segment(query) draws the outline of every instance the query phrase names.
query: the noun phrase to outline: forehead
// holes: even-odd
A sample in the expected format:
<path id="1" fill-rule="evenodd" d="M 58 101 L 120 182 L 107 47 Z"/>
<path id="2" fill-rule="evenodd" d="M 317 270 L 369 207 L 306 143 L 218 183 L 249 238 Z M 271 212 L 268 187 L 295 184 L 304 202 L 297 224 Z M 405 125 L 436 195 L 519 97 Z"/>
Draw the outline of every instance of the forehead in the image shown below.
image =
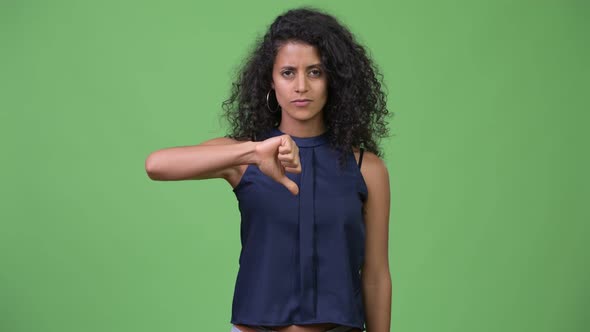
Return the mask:
<path id="1" fill-rule="evenodd" d="M 287 42 L 279 48 L 275 60 L 275 66 L 283 66 L 287 65 L 294 66 L 308 66 L 308 65 L 320 63 L 320 56 L 317 48 L 311 45 L 305 43 L 299 42 Z"/>

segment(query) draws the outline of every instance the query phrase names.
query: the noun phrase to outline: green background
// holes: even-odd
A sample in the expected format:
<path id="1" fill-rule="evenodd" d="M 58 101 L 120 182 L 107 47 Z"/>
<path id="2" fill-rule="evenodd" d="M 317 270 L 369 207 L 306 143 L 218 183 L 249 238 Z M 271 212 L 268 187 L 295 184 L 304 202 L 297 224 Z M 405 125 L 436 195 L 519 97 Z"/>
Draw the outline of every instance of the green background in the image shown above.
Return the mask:
<path id="1" fill-rule="evenodd" d="M 589 136 L 589 50 L 590 14 L 588 1 L 313 1 L 216 1 L 207 3 L 183 0 L 51 1 L 0 0 L 0 205 L 0 332 L 228 331 L 239 250 L 239 215 L 234 194 L 223 180 L 154 182 L 145 175 L 144 160 L 150 152 L 165 147 L 195 144 L 226 133 L 219 106 L 228 95 L 232 78 L 254 41 L 281 11 L 303 4 L 312 4 L 339 17 L 368 49 L 384 73 L 388 90 L 392 136 L 383 142 L 391 181 L 390 257 L 393 288 L 391 331 L 408 332 L 437 331 L 588 331 L 590 317 Z"/>

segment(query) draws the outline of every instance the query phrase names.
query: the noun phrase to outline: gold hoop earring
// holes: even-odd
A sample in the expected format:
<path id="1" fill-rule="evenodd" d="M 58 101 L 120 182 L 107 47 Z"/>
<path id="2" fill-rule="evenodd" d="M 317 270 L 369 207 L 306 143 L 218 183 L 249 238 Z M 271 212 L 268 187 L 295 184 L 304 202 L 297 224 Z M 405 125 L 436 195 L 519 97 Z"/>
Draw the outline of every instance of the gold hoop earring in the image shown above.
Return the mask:
<path id="1" fill-rule="evenodd" d="M 272 110 L 269 104 L 269 97 L 270 93 L 272 90 L 272 89 L 270 90 L 269 91 L 266 96 L 266 105 L 270 112 L 271 113 L 275 113 L 279 110 L 280 106 L 279 104 L 275 110 Z M 277 103 L 278 105 L 278 102 Z"/>

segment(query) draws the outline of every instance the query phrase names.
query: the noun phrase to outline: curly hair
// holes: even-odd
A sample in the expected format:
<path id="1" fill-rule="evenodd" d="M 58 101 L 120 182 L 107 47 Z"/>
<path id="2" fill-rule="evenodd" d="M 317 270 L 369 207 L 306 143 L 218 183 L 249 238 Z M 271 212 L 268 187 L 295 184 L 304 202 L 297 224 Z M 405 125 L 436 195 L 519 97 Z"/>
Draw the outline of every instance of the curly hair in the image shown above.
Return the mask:
<path id="1" fill-rule="evenodd" d="M 388 136 L 387 118 L 389 114 L 386 104 L 386 95 L 382 89 L 383 77 L 367 53 L 364 47 L 358 43 L 352 33 L 334 17 L 316 9 L 304 7 L 290 10 L 278 16 L 263 37 L 259 39 L 253 51 L 247 59 L 232 86 L 230 97 L 221 104 L 230 126 L 230 132 L 228 136 L 238 140 L 258 140 L 280 123 L 280 112 L 273 113 L 268 110 L 266 96 L 271 87 L 273 64 L 278 51 L 286 42 L 302 42 L 316 47 L 320 55 L 322 67 L 326 74 L 328 85 L 328 97 L 322 112 L 330 143 L 335 148 L 343 153 L 353 147 L 361 147 L 382 157 L 379 145 L 380 139 Z"/>

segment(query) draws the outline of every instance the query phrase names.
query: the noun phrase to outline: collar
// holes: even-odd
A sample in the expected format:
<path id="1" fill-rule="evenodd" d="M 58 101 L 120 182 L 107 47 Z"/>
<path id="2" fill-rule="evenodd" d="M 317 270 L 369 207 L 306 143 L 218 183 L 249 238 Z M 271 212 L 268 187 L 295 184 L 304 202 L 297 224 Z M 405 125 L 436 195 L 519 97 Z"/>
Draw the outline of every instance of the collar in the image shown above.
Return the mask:
<path id="1" fill-rule="evenodd" d="M 303 137 L 289 136 L 294 140 L 298 147 L 302 147 L 306 148 L 309 147 L 313 147 L 328 143 L 328 133 L 327 131 L 317 136 L 307 137 Z M 271 131 L 271 136 L 279 136 L 285 134 L 277 128 L 273 128 Z"/>

